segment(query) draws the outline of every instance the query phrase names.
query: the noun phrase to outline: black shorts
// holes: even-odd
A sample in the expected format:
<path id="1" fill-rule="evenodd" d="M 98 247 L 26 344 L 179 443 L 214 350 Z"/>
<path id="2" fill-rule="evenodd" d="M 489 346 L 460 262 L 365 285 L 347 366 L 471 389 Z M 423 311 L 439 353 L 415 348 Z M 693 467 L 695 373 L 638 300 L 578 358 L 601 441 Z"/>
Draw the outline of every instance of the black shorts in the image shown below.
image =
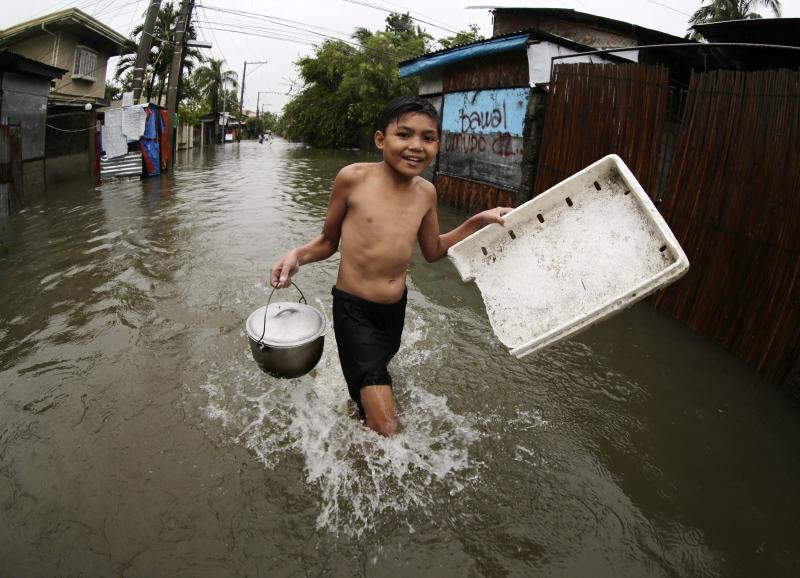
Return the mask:
<path id="1" fill-rule="evenodd" d="M 392 385 L 392 380 L 386 366 L 399 349 L 404 322 L 407 299 L 407 288 L 399 301 L 391 304 L 374 303 L 340 290 L 334 286 L 332 290 L 333 300 L 333 322 L 341 367 L 351 397 L 356 403 L 363 419 L 364 415 L 360 397 L 361 388 L 371 385 Z"/>

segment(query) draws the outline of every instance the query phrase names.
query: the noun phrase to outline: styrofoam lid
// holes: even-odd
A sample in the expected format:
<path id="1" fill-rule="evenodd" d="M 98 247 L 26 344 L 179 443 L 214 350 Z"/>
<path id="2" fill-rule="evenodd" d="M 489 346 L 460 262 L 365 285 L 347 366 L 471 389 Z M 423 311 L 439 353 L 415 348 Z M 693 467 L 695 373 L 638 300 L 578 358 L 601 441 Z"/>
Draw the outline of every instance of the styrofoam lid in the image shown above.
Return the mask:
<path id="1" fill-rule="evenodd" d="M 324 334 L 326 330 L 326 321 L 323 315 L 315 308 L 306 304 L 290 302 L 271 303 L 268 307 L 260 307 L 249 316 L 246 323 L 246 331 L 249 337 L 255 341 L 274 346 L 289 347 L 301 345 L 309 342 Z"/>

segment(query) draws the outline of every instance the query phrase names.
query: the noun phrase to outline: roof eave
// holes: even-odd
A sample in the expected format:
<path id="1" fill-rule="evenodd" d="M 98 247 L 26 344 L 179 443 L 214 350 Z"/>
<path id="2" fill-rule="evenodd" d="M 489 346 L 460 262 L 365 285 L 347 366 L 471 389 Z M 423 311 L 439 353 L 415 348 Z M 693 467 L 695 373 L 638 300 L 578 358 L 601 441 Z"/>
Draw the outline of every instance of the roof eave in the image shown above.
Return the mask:
<path id="1" fill-rule="evenodd" d="M 24 22 L 0 31 L 0 43 L 5 44 L 15 37 L 21 35 L 30 30 L 38 29 L 43 26 L 52 25 L 68 21 L 76 23 L 85 27 L 102 40 L 117 48 L 122 48 L 127 40 L 124 36 L 87 14 L 76 8 L 69 8 L 46 15 L 39 18 Z"/>

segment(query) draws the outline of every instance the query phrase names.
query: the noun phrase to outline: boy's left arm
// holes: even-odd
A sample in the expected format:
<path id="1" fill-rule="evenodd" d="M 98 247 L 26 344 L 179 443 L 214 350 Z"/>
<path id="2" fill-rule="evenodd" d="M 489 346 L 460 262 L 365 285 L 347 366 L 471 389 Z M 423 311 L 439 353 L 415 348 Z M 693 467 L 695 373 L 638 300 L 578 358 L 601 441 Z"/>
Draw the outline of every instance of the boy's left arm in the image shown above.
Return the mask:
<path id="1" fill-rule="evenodd" d="M 423 219 L 418 234 L 418 242 L 423 255 L 429 263 L 445 257 L 450 247 L 487 225 L 495 222 L 505 227 L 504 215 L 513 210 L 508 207 L 498 207 L 481 212 L 472 216 L 459 226 L 445 234 L 440 234 L 438 218 L 436 194 L 434 189 L 430 207 Z"/>

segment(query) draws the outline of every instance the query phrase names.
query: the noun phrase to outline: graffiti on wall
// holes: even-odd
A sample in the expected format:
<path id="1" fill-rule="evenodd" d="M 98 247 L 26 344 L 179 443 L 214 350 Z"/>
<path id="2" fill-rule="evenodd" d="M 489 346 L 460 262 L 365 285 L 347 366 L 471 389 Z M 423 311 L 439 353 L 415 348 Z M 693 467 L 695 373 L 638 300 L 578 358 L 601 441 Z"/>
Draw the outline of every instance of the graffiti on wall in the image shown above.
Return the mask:
<path id="1" fill-rule="evenodd" d="M 529 95 L 529 88 L 517 88 L 454 93 L 445 95 L 442 116 L 442 144 L 440 152 L 439 171 L 454 176 L 476 180 L 509 188 L 518 188 L 520 184 L 523 147 L 523 130 Z"/>

